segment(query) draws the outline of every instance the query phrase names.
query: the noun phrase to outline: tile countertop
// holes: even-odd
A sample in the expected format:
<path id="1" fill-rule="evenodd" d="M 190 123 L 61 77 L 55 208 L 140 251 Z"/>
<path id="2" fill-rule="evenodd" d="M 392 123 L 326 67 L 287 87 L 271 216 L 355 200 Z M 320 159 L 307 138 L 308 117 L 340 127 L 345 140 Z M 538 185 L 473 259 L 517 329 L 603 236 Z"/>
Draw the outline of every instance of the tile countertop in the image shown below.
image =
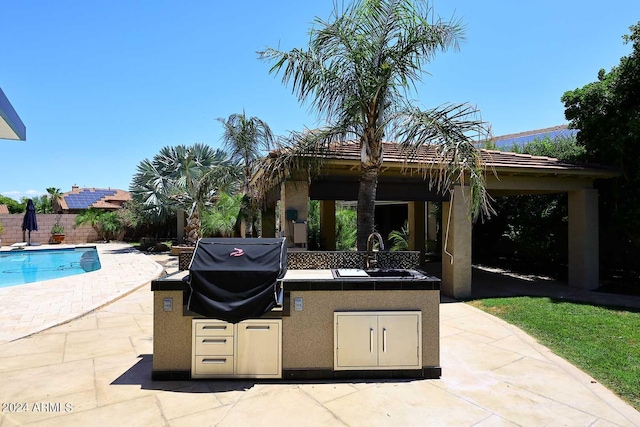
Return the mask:
<path id="1" fill-rule="evenodd" d="M 440 290 L 440 279 L 418 270 L 413 270 L 419 276 L 409 277 L 334 277 L 331 269 L 319 269 L 317 270 L 288 270 L 283 280 L 283 287 L 285 291 L 345 291 L 410 290 Z"/>
<path id="2" fill-rule="evenodd" d="M 334 280 L 332 273 L 330 269 L 311 269 L 309 270 L 287 270 L 287 271 L 283 279 L 285 281 L 314 280 Z"/>
<path id="3" fill-rule="evenodd" d="M 418 270 L 422 277 L 416 278 L 366 277 L 354 277 L 334 278 L 331 269 L 310 269 L 306 270 L 287 270 L 283 279 L 284 291 L 305 290 L 425 290 L 440 290 L 440 279 Z M 180 271 L 151 281 L 151 291 L 188 290 L 188 284 L 184 279 L 190 273 L 187 271 Z"/>

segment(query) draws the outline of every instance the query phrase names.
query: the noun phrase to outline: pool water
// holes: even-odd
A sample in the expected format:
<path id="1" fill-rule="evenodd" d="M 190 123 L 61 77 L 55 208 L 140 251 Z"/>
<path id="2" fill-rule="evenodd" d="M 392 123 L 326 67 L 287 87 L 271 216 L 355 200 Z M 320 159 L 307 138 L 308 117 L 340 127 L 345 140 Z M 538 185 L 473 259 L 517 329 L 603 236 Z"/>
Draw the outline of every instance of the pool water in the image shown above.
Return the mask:
<path id="1" fill-rule="evenodd" d="M 96 247 L 80 247 L 74 248 L 35 250 L 27 250 L 0 252 L 0 288 L 70 276 L 98 270 L 101 266 Z"/>

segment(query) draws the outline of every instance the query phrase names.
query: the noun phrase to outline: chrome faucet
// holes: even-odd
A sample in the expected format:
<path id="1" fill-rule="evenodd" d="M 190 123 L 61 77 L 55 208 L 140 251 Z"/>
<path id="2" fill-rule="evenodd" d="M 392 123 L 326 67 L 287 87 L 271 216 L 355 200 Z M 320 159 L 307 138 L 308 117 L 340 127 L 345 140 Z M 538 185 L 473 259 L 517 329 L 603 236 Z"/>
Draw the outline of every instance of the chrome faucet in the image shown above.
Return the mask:
<path id="1" fill-rule="evenodd" d="M 365 261 L 365 269 L 375 268 L 377 265 L 377 260 L 374 256 L 372 259 L 373 246 L 374 242 L 374 238 L 378 240 L 379 246 L 379 250 L 384 250 L 384 243 L 382 237 L 378 232 L 374 232 L 369 235 L 367 241 L 367 249 Z"/>

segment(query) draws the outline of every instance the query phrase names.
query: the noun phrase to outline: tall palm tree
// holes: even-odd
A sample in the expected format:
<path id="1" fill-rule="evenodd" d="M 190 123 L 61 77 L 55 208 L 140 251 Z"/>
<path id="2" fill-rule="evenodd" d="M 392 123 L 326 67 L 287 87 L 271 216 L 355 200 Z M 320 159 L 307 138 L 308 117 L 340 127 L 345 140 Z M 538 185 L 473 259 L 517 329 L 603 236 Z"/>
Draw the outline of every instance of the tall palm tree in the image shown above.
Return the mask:
<path id="1" fill-rule="evenodd" d="M 243 203 L 238 219 L 245 222 L 247 234 L 251 235 L 253 231 L 253 224 L 256 219 L 253 199 L 249 182 L 251 177 L 255 171 L 254 164 L 267 153 L 273 147 L 274 137 L 267 123 L 256 117 L 247 117 L 244 112 L 230 115 L 226 120 L 222 118 L 217 119 L 224 126 L 224 133 L 222 138 L 225 144 L 225 148 L 229 150 L 232 160 L 243 165 Z"/>
<path id="2" fill-rule="evenodd" d="M 358 219 L 357 248 L 363 251 L 368 235 L 373 232 L 377 184 L 383 157 L 383 138 L 403 143 L 407 157 L 420 152 L 416 147 L 436 144 L 441 166 L 424 173 L 431 175 L 439 189 L 448 190 L 453 181 L 469 181 L 472 190 L 471 206 L 474 217 L 488 206 L 480 157 L 471 141 L 487 131 L 485 124 L 477 118 L 477 109 L 465 104 L 450 104 L 427 110 L 420 110 L 411 103 L 407 95 L 420 80 L 426 64 L 431 61 L 437 52 L 458 49 L 463 37 L 463 28 L 460 22 L 445 22 L 439 19 L 432 21 L 433 11 L 427 0 L 356 0 L 341 11 L 336 4 L 330 23 L 316 18 L 316 28 L 311 29 L 309 48 L 284 51 L 268 48 L 259 53 L 260 58 L 273 63 L 270 73 L 282 73 L 283 84 L 292 83 L 292 89 L 302 103 L 308 103 L 327 119 L 327 125 L 324 129 L 292 135 L 292 145 L 281 152 L 280 165 L 292 166 L 306 152 L 321 153 L 329 143 L 354 138 L 359 140 L 361 149 L 360 183 L 358 198 Z M 307 161 L 313 156 L 303 156 Z M 284 178 L 281 173 L 276 179 Z"/>
<path id="3" fill-rule="evenodd" d="M 133 197 L 158 218 L 166 217 L 171 209 L 184 209 L 187 214 L 187 225 L 185 229 L 188 241 L 195 242 L 201 235 L 201 221 L 203 210 L 212 204 L 215 194 L 220 191 L 235 191 L 239 185 L 240 171 L 223 150 L 214 150 L 203 144 L 195 144 L 190 146 L 163 147 L 157 155 L 150 161 L 146 159 L 139 164 L 130 187 Z"/>
<path id="4" fill-rule="evenodd" d="M 62 194 L 60 188 L 48 187 L 46 189 L 51 206 L 52 211 L 55 213 L 61 212 L 60 206 L 60 202 L 62 198 Z"/>

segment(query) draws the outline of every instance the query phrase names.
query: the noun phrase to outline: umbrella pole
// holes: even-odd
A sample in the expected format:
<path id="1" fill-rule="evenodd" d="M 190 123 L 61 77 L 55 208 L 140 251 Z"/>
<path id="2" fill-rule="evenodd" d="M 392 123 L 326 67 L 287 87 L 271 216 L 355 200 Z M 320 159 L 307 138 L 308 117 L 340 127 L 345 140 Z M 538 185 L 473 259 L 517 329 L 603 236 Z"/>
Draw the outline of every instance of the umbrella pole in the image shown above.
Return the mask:
<path id="1" fill-rule="evenodd" d="M 31 230 L 29 230 L 28 233 L 28 246 L 31 246 L 31 239 L 30 234 L 31 236 Z"/>

